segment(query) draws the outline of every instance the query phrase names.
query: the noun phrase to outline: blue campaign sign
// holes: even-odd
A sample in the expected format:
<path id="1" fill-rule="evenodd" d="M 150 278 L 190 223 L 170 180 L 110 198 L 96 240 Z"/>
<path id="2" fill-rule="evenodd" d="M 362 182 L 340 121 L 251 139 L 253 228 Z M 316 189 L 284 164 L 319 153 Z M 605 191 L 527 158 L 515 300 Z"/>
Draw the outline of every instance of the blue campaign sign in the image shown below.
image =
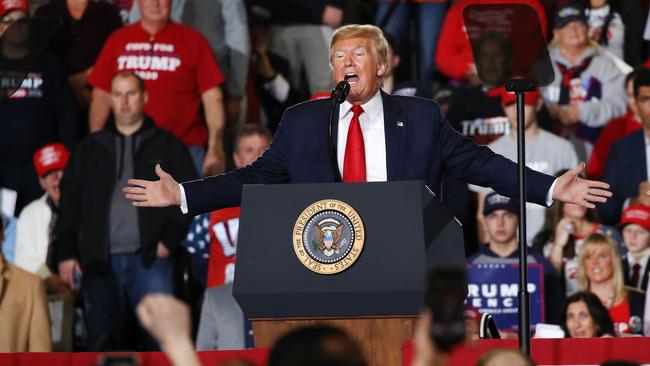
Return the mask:
<path id="1" fill-rule="evenodd" d="M 481 313 L 490 313 L 498 326 L 501 330 L 516 330 L 518 326 L 518 298 L 519 264 L 485 264 L 467 265 L 468 283 L 468 293 L 466 304 L 476 309 Z M 543 266 L 539 264 L 528 264 L 528 289 L 530 296 L 530 319 L 532 325 L 544 322 L 544 293 Z"/>

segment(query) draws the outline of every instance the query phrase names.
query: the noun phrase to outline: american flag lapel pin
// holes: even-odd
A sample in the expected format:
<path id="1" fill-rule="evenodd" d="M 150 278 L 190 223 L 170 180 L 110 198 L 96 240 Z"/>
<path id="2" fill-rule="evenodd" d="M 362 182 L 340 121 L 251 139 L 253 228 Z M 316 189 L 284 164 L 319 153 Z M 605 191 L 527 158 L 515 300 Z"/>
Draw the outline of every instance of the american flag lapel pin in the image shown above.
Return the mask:
<path id="1" fill-rule="evenodd" d="M 397 121 L 396 123 L 397 127 L 404 127 L 404 122 L 402 121 Z"/>

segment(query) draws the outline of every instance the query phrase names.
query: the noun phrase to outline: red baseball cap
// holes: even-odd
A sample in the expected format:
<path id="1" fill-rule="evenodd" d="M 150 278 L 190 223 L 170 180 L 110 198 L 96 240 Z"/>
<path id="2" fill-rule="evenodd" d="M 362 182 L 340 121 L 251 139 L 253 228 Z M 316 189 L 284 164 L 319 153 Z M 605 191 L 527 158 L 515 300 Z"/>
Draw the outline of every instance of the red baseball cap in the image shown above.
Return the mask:
<path id="1" fill-rule="evenodd" d="M 34 155 L 34 165 L 39 177 L 43 177 L 50 172 L 56 170 L 63 170 L 67 165 L 70 155 L 69 151 L 62 143 L 53 143 L 41 147 Z"/>
<path id="2" fill-rule="evenodd" d="M 13 10 L 21 10 L 28 14 L 29 14 L 29 9 L 27 0 L 0 0 L 0 16 L 3 16 Z"/>
<path id="3" fill-rule="evenodd" d="M 504 89 L 501 94 L 501 105 L 505 107 L 506 106 L 512 104 L 516 102 L 516 94 L 513 92 L 509 92 Z M 528 105 L 535 105 L 540 97 L 538 90 L 533 91 L 525 93 L 524 103 Z"/>
<path id="4" fill-rule="evenodd" d="M 650 232 L 650 207 L 640 204 L 629 206 L 629 207 L 622 212 L 621 220 L 619 225 L 622 227 L 626 225 L 631 223 L 638 224 Z"/>

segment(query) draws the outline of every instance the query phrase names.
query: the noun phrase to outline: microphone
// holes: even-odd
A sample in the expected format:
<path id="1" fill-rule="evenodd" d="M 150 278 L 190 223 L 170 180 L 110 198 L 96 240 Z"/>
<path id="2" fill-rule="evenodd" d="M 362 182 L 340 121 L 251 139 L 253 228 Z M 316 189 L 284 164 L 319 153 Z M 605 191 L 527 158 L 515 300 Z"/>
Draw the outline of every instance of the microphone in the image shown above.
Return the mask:
<path id="1" fill-rule="evenodd" d="M 332 105 L 339 104 L 343 103 L 347 97 L 348 94 L 350 90 L 350 85 L 347 81 L 343 80 L 337 84 L 331 93 L 331 101 Z"/>
<path id="2" fill-rule="evenodd" d="M 338 105 L 345 101 L 350 90 L 350 85 L 347 81 L 343 80 L 336 85 L 331 94 L 328 132 L 329 138 L 329 147 L 330 159 L 335 183 L 343 181 L 338 166 L 336 149 L 332 132 L 334 121 L 334 112 Z"/>

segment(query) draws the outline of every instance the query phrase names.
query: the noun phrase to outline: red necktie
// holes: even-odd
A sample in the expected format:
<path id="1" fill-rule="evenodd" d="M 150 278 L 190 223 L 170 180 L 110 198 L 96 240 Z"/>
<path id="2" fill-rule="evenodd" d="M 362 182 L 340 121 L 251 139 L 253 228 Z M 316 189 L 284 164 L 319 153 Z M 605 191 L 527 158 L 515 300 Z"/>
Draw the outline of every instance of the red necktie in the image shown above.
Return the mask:
<path id="1" fill-rule="evenodd" d="M 640 272 L 641 267 L 639 263 L 635 263 L 633 267 L 633 272 L 632 277 L 630 282 L 631 286 L 636 288 L 639 282 Z"/>
<path id="2" fill-rule="evenodd" d="M 362 107 L 358 105 L 353 105 L 351 109 L 353 114 L 348 131 L 346 147 L 345 151 L 343 179 L 344 182 L 366 182 L 366 172 L 365 151 L 364 142 L 359 120 L 359 116 L 363 111 Z"/>

